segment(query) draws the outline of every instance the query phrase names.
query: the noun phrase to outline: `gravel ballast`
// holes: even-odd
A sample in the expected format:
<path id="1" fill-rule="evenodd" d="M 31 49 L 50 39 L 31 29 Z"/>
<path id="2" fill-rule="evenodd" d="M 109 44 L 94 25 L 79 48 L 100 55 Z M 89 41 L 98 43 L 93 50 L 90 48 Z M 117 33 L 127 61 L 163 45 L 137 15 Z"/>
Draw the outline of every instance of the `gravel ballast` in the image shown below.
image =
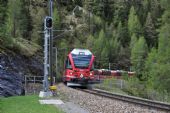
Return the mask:
<path id="1" fill-rule="evenodd" d="M 71 102 L 77 104 L 83 108 L 87 110 L 91 113 L 170 113 L 170 112 L 166 112 L 159 110 L 151 108 L 150 108 L 143 106 L 137 105 L 122 101 L 114 99 L 105 98 L 105 97 L 98 96 L 84 92 L 71 88 L 68 87 L 63 84 L 59 84 L 58 87 L 58 93 L 63 94 L 66 96 L 64 97 L 66 100 Z"/>

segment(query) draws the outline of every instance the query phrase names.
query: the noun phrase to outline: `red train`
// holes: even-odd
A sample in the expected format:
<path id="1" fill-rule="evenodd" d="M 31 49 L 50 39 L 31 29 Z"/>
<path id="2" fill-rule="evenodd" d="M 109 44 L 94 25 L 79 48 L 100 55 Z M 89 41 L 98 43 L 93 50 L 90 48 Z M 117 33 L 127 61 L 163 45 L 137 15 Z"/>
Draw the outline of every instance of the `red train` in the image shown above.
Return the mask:
<path id="1" fill-rule="evenodd" d="M 65 63 L 65 68 L 63 76 L 63 82 L 67 84 L 67 86 L 85 86 L 91 84 L 97 83 L 100 81 L 94 75 L 94 62 L 95 58 L 93 54 L 87 49 L 73 49 L 68 55 L 66 60 Z"/>
<path id="2" fill-rule="evenodd" d="M 123 76 L 128 75 L 128 77 L 132 77 L 135 76 L 135 72 L 132 72 L 120 70 L 113 70 L 101 69 L 97 69 L 99 70 L 95 70 L 94 73 L 94 74 L 99 76 L 100 77 L 100 81 L 101 80 L 109 78 L 113 78 L 113 77 L 118 79 L 122 79 Z"/>

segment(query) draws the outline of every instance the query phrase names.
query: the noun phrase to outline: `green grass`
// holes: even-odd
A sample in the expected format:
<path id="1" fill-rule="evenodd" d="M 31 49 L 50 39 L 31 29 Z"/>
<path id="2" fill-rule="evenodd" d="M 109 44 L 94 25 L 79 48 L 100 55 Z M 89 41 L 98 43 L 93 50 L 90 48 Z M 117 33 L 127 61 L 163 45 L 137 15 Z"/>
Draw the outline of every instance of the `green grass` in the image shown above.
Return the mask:
<path id="1" fill-rule="evenodd" d="M 0 98 L 0 113 L 62 113 L 64 112 L 60 109 L 59 109 L 52 105 L 43 105 L 39 104 L 39 103 L 38 99 L 39 100 L 38 96 L 17 96 L 13 97 L 5 98 Z"/>

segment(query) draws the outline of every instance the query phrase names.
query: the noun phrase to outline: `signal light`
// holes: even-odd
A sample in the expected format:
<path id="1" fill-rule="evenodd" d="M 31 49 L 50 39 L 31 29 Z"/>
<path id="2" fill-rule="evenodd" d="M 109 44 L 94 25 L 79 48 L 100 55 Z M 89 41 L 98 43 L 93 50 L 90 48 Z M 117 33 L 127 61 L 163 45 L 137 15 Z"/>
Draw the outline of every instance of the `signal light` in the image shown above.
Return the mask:
<path id="1" fill-rule="evenodd" d="M 50 29 L 52 28 L 52 21 L 53 23 L 52 17 L 47 16 L 45 19 L 45 28 Z"/>

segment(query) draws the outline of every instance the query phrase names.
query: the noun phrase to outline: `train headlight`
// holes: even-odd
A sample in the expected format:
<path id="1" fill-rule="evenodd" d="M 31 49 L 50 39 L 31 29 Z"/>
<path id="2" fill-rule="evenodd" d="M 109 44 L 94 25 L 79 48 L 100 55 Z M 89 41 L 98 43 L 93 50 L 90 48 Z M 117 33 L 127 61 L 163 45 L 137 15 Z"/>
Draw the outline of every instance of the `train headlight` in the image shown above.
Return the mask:
<path id="1" fill-rule="evenodd" d="M 80 78 L 83 78 L 83 74 L 80 74 Z"/>
<path id="2" fill-rule="evenodd" d="M 94 74 L 90 72 L 90 76 L 92 76 Z"/>
<path id="3" fill-rule="evenodd" d="M 70 72 L 70 75 L 72 75 L 72 72 Z"/>

